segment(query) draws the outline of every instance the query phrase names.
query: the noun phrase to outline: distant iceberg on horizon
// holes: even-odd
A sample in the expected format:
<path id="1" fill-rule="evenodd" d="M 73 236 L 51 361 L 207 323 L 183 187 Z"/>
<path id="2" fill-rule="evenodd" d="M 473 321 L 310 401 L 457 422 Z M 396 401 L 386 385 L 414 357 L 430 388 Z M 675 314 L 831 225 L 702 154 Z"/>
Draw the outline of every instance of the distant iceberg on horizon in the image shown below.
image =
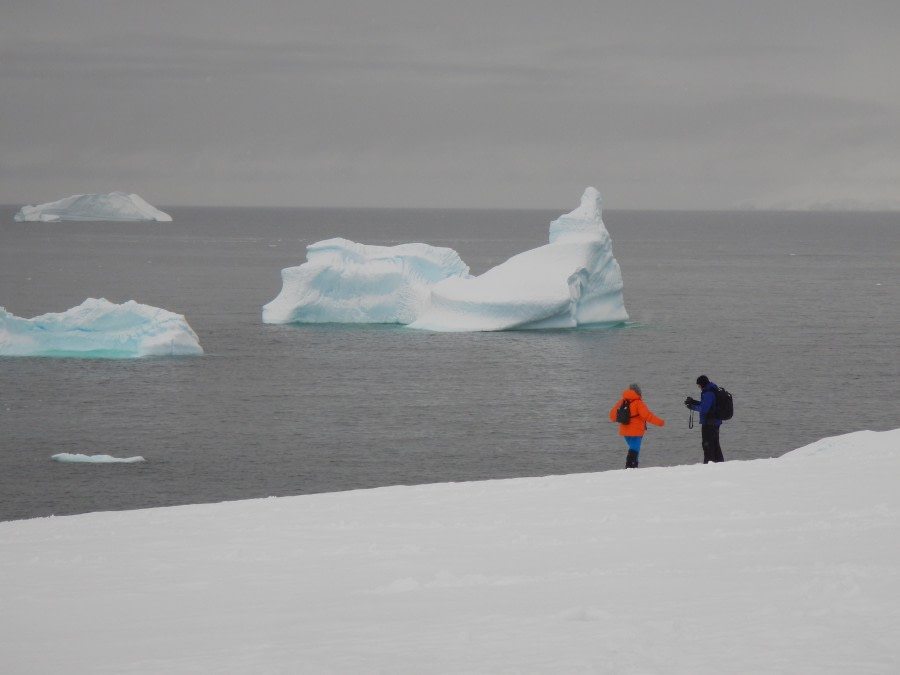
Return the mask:
<path id="1" fill-rule="evenodd" d="M 283 288 L 277 297 L 262 308 L 263 323 L 399 323 L 415 329 L 449 332 L 566 328 L 588 325 L 622 323 L 629 318 L 624 306 L 622 272 L 612 253 L 611 240 L 602 220 L 600 192 L 590 186 L 584 191 L 579 207 L 549 224 L 549 244 L 519 254 L 479 276 L 473 276 L 454 250 L 417 243 L 390 247 L 361 245 L 344 239 L 331 239 L 309 245 L 306 263 L 282 270 Z"/>
<path id="2" fill-rule="evenodd" d="M 14 216 L 15 221 L 21 222 L 96 221 L 149 221 L 172 222 L 172 217 L 149 204 L 137 194 L 127 194 L 122 191 L 102 194 L 88 194 L 74 195 L 57 201 L 34 206 L 23 206 Z"/>
<path id="3" fill-rule="evenodd" d="M 29 319 L 16 317 L 0 306 L 0 356 L 29 357 L 39 356 L 44 357 L 134 358 L 148 356 L 186 356 L 204 354 L 198 338 L 183 316 L 166 310 L 138 303 L 132 300 L 118 305 L 105 299 L 88 298 L 80 305 L 61 313 L 49 313 Z"/>

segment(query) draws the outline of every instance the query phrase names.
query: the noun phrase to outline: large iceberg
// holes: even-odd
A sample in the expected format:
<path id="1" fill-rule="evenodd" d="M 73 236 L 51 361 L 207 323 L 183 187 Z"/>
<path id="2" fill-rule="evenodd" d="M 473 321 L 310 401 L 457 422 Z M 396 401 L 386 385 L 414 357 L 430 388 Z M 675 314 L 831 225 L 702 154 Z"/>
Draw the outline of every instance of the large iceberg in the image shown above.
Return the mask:
<path id="1" fill-rule="evenodd" d="M 434 284 L 448 278 L 469 278 L 469 268 L 452 249 L 414 243 L 391 246 L 363 245 L 340 237 L 313 243 L 307 249 L 307 263 L 282 270 L 282 290 L 276 298 L 264 306 L 262 316 L 264 323 L 392 323 L 409 324 L 426 308 Z"/>
<path id="2" fill-rule="evenodd" d="M 629 318 L 624 306 L 622 272 L 612 253 L 610 236 L 602 220 L 600 195 L 596 188 L 586 188 L 579 207 L 549 224 L 549 244 L 519 254 L 479 276 L 472 277 L 454 250 L 417 244 L 388 247 L 367 246 L 342 239 L 327 240 L 308 246 L 308 262 L 282 271 L 283 287 L 279 295 L 262 309 L 264 323 L 340 322 L 345 323 L 401 323 L 412 328 L 439 331 L 493 331 L 515 329 L 571 328 L 582 325 L 622 323 Z"/>
<path id="3" fill-rule="evenodd" d="M 492 331 L 514 329 L 570 328 L 581 325 L 624 322 L 628 318 L 623 299 L 623 282 L 620 268 L 612 253 L 611 240 L 602 220 L 600 194 L 595 188 L 587 188 L 582 196 L 580 207 L 550 223 L 548 244 L 517 255 L 477 277 L 466 279 L 449 279 L 435 285 L 432 290 L 429 306 L 409 327 L 439 331 Z"/>
<path id="4" fill-rule="evenodd" d="M 30 319 L 16 317 L 0 306 L 0 356 L 82 356 L 100 358 L 131 358 L 147 356 L 169 356 L 198 355 L 203 353 L 198 338 L 183 316 L 166 310 L 130 301 L 118 305 L 104 299 L 89 298 L 80 305 L 61 313 L 49 313 Z"/>
<path id="5" fill-rule="evenodd" d="M 28 205 L 21 208 L 14 217 L 17 222 L 28 221 L 53 222 L 66 220 L 71 221 L 155 221 L 172 222 L 171 216 L 153 207 L 138 195 L 118 192 L 103 194 L 90 194 L 74 195 L 58 201 L 34 206 Z"/>

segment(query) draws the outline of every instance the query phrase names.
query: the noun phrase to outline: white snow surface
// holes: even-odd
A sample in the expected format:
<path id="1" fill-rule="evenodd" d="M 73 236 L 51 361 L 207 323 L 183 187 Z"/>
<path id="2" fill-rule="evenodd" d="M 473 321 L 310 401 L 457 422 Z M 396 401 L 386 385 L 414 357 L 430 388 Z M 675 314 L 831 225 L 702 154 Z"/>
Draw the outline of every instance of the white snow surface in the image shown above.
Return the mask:
<path id="1" fill-rule="evenodd" d="M 16 317 L 0 306 L 0 356 L 82 356 L 116 358 L 128 358 L 148 356 L 169 356 L 198 355 L 203 353 L 198 338 L 183 316 L 166 310 L 138 303 L 132 300 L 121 304 L 115 304 L 103 298 L 88 298 L 80 305 L 61 313 L 49 313 L 29 319 Z"/>
<path id="2" fill-rule="evenodd" d="M 124 458 L 118 458 L 107 454 L 89 455 L 77 453 L 59 453 L 51 456 L 51 460 L 63 463 L 88 463 L 95 464 L 118 463 L 139 463 L 147 461 L 141 456 L 135 456 Z"/>
<path id="3" fill-rule="evenodd" d="M 342 239 L 333 239 L 310 245 L 306 264 L 282 270 L 283 287 L 279 295 L 262 309 L 264 323 L 321 322 L 360 323 L 400 323 L 416 329 L 439 331 L 492 331 L 514 329 L 572 328 L 580 325 L 624 322 L 629 317 L 624 306 L 622 273 L 612 253 L 611 240 L 601 218 L 601 197 L 596 188 L 586 188 L 579 207 L 549 224 L 549 244 L 517 255 L 480 276 L 473 277 L 454 250 L 409 243 L 398 247 L 367 246 Z"/>
<path id="4" fill-rule="evenodd" d="M 15 221 L 36 221 L 45 222 L 68 221 L 154 221 L 172 222 L 171 216 L 152 206 L 138 195 L 121 192 L 98 194 L 84 194 L 74 195 L 57 201 L 34 206 L 30 205 L 24 206 L 14 216 Z"/>
<path id="5" fill-rule="evenodd" d="M 439 484 L 6 522 L 0 524 L 0 578 L 4 578 L 0 619 L 0 672 L 27 674 L 166 673 L 524 673 L 845 674 L 900 672 L 900 489 L 900 431 L 862 431 L 823 440 L 775 459 L 452 484 Z"/>

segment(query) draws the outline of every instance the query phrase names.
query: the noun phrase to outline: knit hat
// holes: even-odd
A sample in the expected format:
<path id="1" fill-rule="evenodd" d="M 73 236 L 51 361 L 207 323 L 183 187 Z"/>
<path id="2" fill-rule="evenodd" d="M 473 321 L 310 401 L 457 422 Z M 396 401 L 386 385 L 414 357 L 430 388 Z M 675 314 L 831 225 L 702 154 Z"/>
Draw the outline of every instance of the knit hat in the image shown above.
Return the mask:
<path id="1" fill-rule="evenodd" d="M 708 377 L 706 375 L 702 375 L 697 378 L 696 383 L 699 385 L 704 386 L 708 385 L 710 381 Z"/>
<path id="2" fill-rule="evenodd" d="M 629 385 L 629 389 L 634 391 L 635 392 L 640 396 L 642 396 L 642 392 L 641 388 L 638 384 L 634 383 Z"/>

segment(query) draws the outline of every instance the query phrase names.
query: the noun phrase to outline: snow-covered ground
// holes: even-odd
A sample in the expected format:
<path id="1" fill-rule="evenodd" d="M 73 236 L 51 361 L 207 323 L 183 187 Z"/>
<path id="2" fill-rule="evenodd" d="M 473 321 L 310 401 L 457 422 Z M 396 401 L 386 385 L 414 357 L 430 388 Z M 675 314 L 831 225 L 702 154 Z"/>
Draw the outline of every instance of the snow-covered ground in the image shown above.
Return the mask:
<path id="1" fill-rule="evenodd" d="M 776 459 L 511 480 L 404 487 L 0 523 L 0 672 L 21 675 L 33 673 L 410 673 L 786 673 L 900 673 L 900 430 L 831 437 Z"/>

